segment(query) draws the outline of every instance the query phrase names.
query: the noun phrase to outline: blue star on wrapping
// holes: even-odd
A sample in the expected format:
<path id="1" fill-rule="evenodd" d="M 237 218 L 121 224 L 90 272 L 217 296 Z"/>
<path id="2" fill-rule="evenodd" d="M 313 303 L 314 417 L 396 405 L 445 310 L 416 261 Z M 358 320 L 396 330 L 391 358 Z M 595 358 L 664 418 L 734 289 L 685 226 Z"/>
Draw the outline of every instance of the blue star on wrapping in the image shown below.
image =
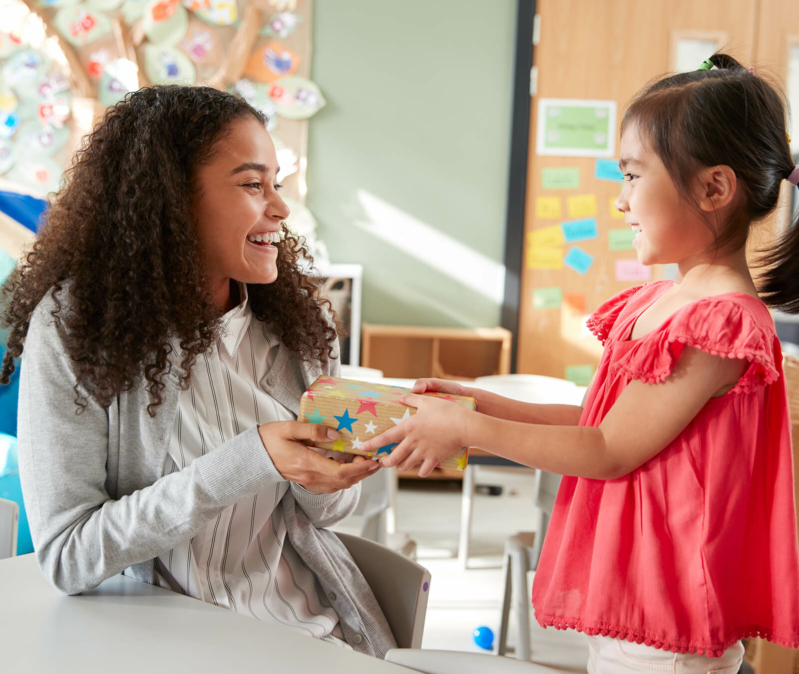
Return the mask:
<path id="1" fill-rule="evenodd" d="M 395 447 L 400 443 L 392 443 L 385 446 L 380 447 L 377 452 L 377 455 L 384 454 L 390 454 L 394 447 Z"/>
<path id="2" fill-rule="evenodd" d="M 367 396 L 375 398 L 379 398 L 381 396 L 374 391 L 366 391 L 368 392 L 363 392 L 360 397 L 367 397 Z"/>
<path id="3" fill-rule="evenodd" d="M 308 420 L 311 424 L 320 424 L 328 417 L 323 417 L 319 412 L 318 407 L 317 407 L 312 415 L 305 414 Z"/>
<path id="4" fill-rule="evenodd" d="M 347 389 L 351 389 L 360 390 L 360 387 L 357 385 L 351 385 L 346 387 Z"/>
<path id="5" fill-rule="evenodd" d="M 339 421 L 338 431 L 344 429 L 350 432 L 353 432 L 352 425 L 354 422 L 359 421 L 357 417 L 349 417 L 349 411 L 345 410 L 344 414 L 341 416 L 334 416 L 335 419 Z"/>

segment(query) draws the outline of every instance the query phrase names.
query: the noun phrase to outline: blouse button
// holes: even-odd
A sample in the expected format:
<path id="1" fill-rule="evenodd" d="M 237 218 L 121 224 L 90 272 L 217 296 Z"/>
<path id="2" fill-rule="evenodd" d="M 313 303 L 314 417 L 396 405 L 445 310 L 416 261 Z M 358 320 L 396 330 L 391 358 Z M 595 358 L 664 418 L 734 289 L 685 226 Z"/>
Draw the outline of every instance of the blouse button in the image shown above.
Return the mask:
<path id="1" fill-rule="evenodd" d="M 352 638 L 353 643 L 357 645 L 362 643 L 363 639 L 363 637 L 359 634 L 354 634 Z"/>
<path id="2" fill-rule="evenodd" d="M 334 593 L 336 592 L 330 592 L 328 595 L 329 599 L 332 601 L 336 601 L 337 597 L 338 596 Z"/>
<path id="3" fill-rule="evenodd" d="M 274 385 L 274 378 L 270 377 L 266 379 L 266 382 L 267 386 L 271 386 L 270 387 Z"/>

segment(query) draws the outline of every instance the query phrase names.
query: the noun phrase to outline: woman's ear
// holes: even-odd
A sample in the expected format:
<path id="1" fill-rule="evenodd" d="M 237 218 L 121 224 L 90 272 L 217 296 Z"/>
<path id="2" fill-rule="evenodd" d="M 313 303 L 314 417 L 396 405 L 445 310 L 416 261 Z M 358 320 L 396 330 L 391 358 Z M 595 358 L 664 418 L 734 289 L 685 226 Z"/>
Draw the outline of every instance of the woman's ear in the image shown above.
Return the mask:
<path id="1" fill-rule="evenodd" d="M 737 189 L 737 178 L 734 171 L 728 166 L 724 165 L 707 167 L 700 170 L 696 177 L 697 202 L 701 210 L 708 212 L 713 212 L 724 208 L 734 201 Z"/>

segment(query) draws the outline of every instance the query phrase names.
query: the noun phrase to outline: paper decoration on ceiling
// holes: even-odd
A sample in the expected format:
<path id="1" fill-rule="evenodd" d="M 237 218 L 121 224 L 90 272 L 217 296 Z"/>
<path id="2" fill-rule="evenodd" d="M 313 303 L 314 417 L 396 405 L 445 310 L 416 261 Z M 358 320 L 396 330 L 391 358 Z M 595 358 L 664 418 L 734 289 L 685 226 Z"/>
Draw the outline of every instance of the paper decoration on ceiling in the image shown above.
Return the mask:
<path id="1" fill-rule="evenodd" d="M 0 139 L 8 139 L 13 136 L 20 124 L 20 117 L 15 113 L 9 113 L 0 111 Z"/>
<path id="2" fill-rule="evenodd" d="M 126 59 L 115 59 L 105 66 L 99 88 L 99 100 L 106 107 L 114 105 L 121 100 L 127 93 L 138 89 L 138 69 L 134 63 Z"/>
<path id="3" fill-rule="evenodd" d="M 205 21 L 213 25 L 225 26 L 235 24 L 239 17 L 236 2 L 233 0 L 208 0 L 207 7 L 201 7 L 193 11 L 196 15 Z"/>
<path id="4" fill-rule="evenodd" d="M 130 25 L 142 16 L 145 7 L 147 3 L 147 0 L 125 0 L 125 1 L 121 9 L 122 15 L 126 23 Z"/>
<path id="5" fill-rule="evenodd" d="M 150 81 L 154 84 L 180 84 L 189 85 L 194 84 L 196 77 L 196 71 L 192 62 L 185 54 L 176 48 L 157 45 L 146 44 L 144 49 L 145 59 L 145 71 Z"/>
<path id="6" fill-rule="evenodd" d="M 74 5 L 78 4 L 81 0 L 39 0 L 38 4 L 42 7 L 60 7 Z"/>
<path id="7" fill-rule="evenodd" d="M 245 78 L 240 80 L 230 89 L 231 93 L 236 93 L 246 100 L 247 102 L 266 116 L 268 121 L 267 126 L 267 130 L 271 133 L 278 127 L 277 117 L 278 113 L 277 108 L 269 95 L 269 87 L 263 84 L 253 82 Z"/>
<path id="8" fill-rule="evenodd" d="M 183 0 L 182 5 L 187 9 L 193 12 L 196 12 L 205 9 L 209 9 L 210 5 L 210 0 Z"/>
<path id="9" fill-rule="evenodd" d="M 118 9 L 124 0 L 87 0 L 87 4 L 94 9 L 101 11 L 112 11 Z"/>
<path id="10" fill-rule="evenodd" d="M 279 170 L 277 177 L 278 182 L 282 182 L 287 177 L 297 172 L 299 168 L 299 157 L 296 151 L 279 138 L 273 135 L 272 138 L 275 147 Z"/>
<path id="11" fill-rule="evenodd" d="M 296 10 L 298 4 L 298 0 L 269 0 L 269 5 L 275 8 L 279 12 L 292 11 Z"/>
<path id="12" fill-rule="evenodd" d="M 311 117 L 327 103 L 316 84 L 307 79 L 299 77 L 288 77 L 277 81 L 269 87 L 269 95 L 276 107 L 279 115 L 288 119 L 306 119 Z"/>
<path id="13" fill-rule="evenodd" d="M 11 87 L 20 95 L 35 95 L 38 84 L 44 79 L 46 73 L 50 66 L 50 61 L 34 50 L 23 50 L 9 57 L 3 66 L 2 73 L 2 81 L 4 85 Z"/>
<path id="14" fill-rule="evenodd" d="M 281 12 L 273 15 L 259 33 L 261 36 L 285 38 L 293 34 L 304 18 L 291 12 Z"/>
<path id="15" fill-rule="evenodd" d="M 99 78 L 102 76 L 105 65 L 113 59 L 113 55 L 108 49 L 101 49 L 96 51 L 90 52 L 89 61 L 86 68 L 88 74 L 92 77 Z"/>
<path id="16" fill-rule="evenodd" d="M 20 42 L 15 37 L 8 33 L 0 32 L 0 58 L 4 59 L 10 56 L 14 51 L 20 47 Z"/>
<path id="17" fill-rule="evenodd" d="M 7 173 L 9 179 L 23 184 L 43 193 L 57 191 L 62 170 L 58 163 L 50 157 L 39 157 L 29 158 L 21 157 L 18 153 L 16 162 Z"/>
<path id="18" fill-rule="evenodd" d="M 60 96 L 58 97 L 42 101 L 38 106 L 37 117 L 42 124 L 59 128 L 63 127 L 70 114 L 69 96 Z"/>
<path id="19" fill-rule="evenodd" d="M 28 120 L 23 123 L 18 130 L 15 138 L 16 152 L 19 157 L 38 156 L 51 156 L 66 145 L 69 138 L 69 130 L 63 126 L 59 128 L 43 124 L 38 120 Z"/>
<path id="20" fill-rule="evenodd" d="M 248 62 L 244 72 L 245 76 L 267 83 L 272 83 L 279 79 L 293 75 L 297 70 L 299 63 L 299 58 L 294 52 L 277 42 L 271 42 L 254 51 Z"/>
<path id="21" fill-rule="evenodd" d="M 6 173 L 11 167 L 14 161 L 14 146 L 7 140 L 0 139 L 0 174 Z"/>
<path id="22" fill-rule="evenodd" d="M 178 0 L 151 0 L 145 7 L 142 19 L 142 28 L 149 41 L 155 44 L 161 44 L 169 46 L 177 44 L 186 33 L 188 26 L 188 13 Z"/>
<path id="23" fill-rule="evenodd" d="M 106 16 L 83 5 L 76 6 L 66 6 L 59 9 L 54 18 L 53 23 L 62 35 L 72 44 L 76 46 L 83 46 L 92 42 L 102 36 L 111 32 L 111 22 Z"/>
<path id="24" fill-rule="evenodd" d="M 2 87 L 0 90 L 0 112 L 7 113 L 13 113 L 16 109 L 18 104 L 18 100 L 12 89 L 8 87 Z"/>
<path id="25" fill-rule="evenodd" d="M 194 63 L 202 65 L 214 66 L 220 64 L 224 55 L 222 47 L 219 41 L 214 35 L 213 30 L 204 24 L 200 24 L 190 27 L 185 37 L 180 41 L 179 46 Z"/>

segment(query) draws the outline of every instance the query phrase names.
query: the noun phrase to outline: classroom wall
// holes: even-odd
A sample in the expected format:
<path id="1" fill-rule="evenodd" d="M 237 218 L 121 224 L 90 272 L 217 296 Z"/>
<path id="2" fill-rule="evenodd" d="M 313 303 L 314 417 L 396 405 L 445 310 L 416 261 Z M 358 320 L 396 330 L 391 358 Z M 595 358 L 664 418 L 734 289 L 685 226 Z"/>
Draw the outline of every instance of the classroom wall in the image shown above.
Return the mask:
<path id="1" fill-rule="evenodd" d="M 404 0 L 315 0 L 314 5 L 314 47 L 312 77 L 327 98 L 327 106 L 310 121 L 306 203 L 319 221 L 319 232 L 335 263 L 361 263 L 364 267 L 364 322 L 440 326 L 492 327 L 499 324 L 504 274 L 503 266 L 516 0 Z"/>

